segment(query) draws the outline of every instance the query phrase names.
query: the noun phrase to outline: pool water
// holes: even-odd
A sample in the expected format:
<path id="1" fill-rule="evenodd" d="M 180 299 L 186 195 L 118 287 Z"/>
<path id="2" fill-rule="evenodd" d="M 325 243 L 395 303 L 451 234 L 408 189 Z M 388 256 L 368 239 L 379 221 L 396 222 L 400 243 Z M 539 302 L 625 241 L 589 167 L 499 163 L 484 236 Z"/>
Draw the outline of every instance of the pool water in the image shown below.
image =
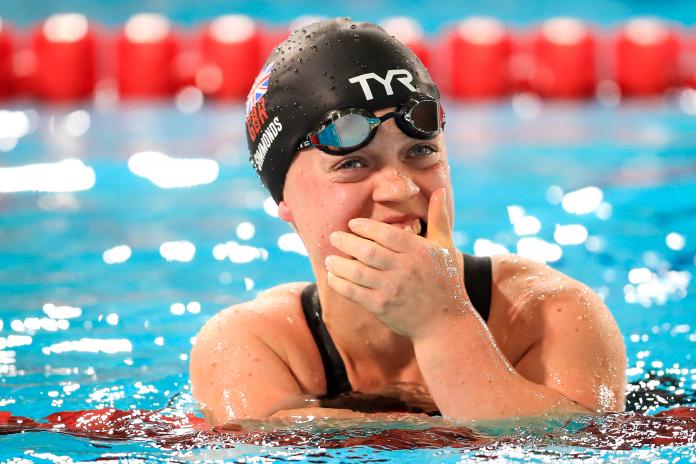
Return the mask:
<path id="1" fill-rule="evenodd" d="M 19 103 L 0 111 L 0 238 L 0 411 L 37 420 L 60 411 L 107 409 L 159 411 L 168 417 L 198 416 L 188 385 L 188 354 L 200 326 L 223 307 L 253 298 L 259 291 L 286 281 L 313 279 L 309 263 L 290 227 L 276 217 L 273 205 L 248 164 L 241 106 L 209 104 L 190 114 L 170 103 L 33 108 Z M 526 96 L 481 106 L 449 102 L 446 134 L 456 201 L 455 240 L 464 252 L 483 254 L 508 250 L 538 259 L 588 284 L 604 298 L 619 324 L 627 344 L 630 388 L 628 409 L 650 414 L 696 403 L 696 300 L 693 281 L 696 264 L 696 124 L 692 93 L 668 101 L 628 102 L 613 108 L 594 103 L 543 103 Z M 468 436 L 419 430 L 445 426 L 442 422 L 328 425 L 342 428 L 326 439 L 311 423 L 288 426 L 266 425 L 263 437 L 207 435 L 186 421 L 145 438 L 129 432 L 119 441 L 105 435 L 75 436 L 56 430 L 0 435 L 0 462 L 63 462 L 103 459 L 146 461 L 217 459 L 250 462 L 308 459 L 312 462 L 371 461 L 390 462 L 457 461 L 464 459 L 519 461 L 687 460 L 696 453 L 694 419 L 672 422 L 682 441 L 672 446 L 650 447 L 643 438 L 670 420 L 619 415 L 600 420 L 598 436 L 586 431 L 593 419 L 581 418 L 571 422 L 472 424 L 486 440 L 479 442 Z M 131 416 L 127 431 L 144 427 Z M 390 439 L 370 441 L 362 438 L 380 433 Z"/>

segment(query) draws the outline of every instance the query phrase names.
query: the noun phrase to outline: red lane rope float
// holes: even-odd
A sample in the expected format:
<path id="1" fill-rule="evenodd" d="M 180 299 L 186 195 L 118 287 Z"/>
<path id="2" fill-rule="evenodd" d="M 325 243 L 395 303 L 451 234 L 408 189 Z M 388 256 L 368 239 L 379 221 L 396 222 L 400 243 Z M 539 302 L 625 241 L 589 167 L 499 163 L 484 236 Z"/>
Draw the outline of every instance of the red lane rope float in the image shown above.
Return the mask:
<path id="1" fill-rule="evenodd" d="M 32 97 L 34 92 L 33 80 L 36 68 L 36 58 L 31 46 L 31 37 L 29 32 L 13 29 L 13 50 L 11 60 L 11 65 L 9 79 L 13 97 Z"/>
<path id="2" fill-rule="evenodd" d="M 442 71 L 442 78 L 449 83 L 449 91 L 454 97 L 479 99 L 500 97 L 508 93 L 510 89 L 509 63 L 511 46 L 511 39 L 509 34 L 501 23 L 496 20 L 488 18 L 471 18 L 461 22 L 453 29 L 447 33 L 443 45 L 444 61 Z"/>
<path id="3" fill-rule="evenodd" d="M 569 18 L 555 18 L 544 23 L 535 34 L 533 45 L 534 63 L 530 83 L 531 90 L 543 97 L 560 98 L 587 98 L 594 94 L 596 83 L 595 54 L 596 41 L 593 32 L 585 25 L 579 21 Z"/>
<path id="4" fill-rule="evenodd" d="M 174 70 L 174 64 L 179 48 L 179 41 L 172 29 L 168 20 L 161 15 L 153 14 L 138 14 L 129 19 L 122 30 L 117 40 L 117 77 L 119 92 L 122 97 L 129 98 L 139 98 L 162 97 L 173 94 L 176 89 Z"/>
<path id="5" fill-rule="evenodd" d="M 679 42 L 676 32 L 666 24 L 656 19 L 642 18 L 630 21 L 619 31 L 615 40 L 614 53 L 615 79 L 623 94 L 633 96 L 642 96 L 659 95 L 669 88 L 678 84 L 678 72 Z"/>
<path id="6" fill-rule="evenodd" d="M 201 49 L 203 61 L 201 68 L 196 72 L 195 83 L 203 93 L 224 99 L 235 99 L 240 100 L 245 98 L 261 65 L 262 58 L 260 53 L 262 44 L 260 27 L 249 17 L 241 15 L 227 15 L 214 20 L 204 29 L 201 41 Z"/>
<path id="7" fill-rule="evenodd" d="M 692 89 L 696 89 L 696 33 L 691 33 L 686 38 L 685 54 L 683 62 L 682 75 L 684 84 Z"/>
<path id="8" fill-rule="evenodd" d="M 119 30 L 117 41 L 105 36 L 81 14 L 60 14 L 49 17 L 33 31 L 31 40 L 26 40 L 24 31 L 12 30 L 0 21 L 0 98 L 32 96 L 44 101 L 66 101 L 90 98 L 97 83 L 107 89 L 115 82 L 123 99 L 170 96 L 188 86 L 196 86 L 209 98 L 243 100 L 267 54 L 293 30 L 321 17 L 302 17 L 282 27 L 264 26 L 243 15 L 228 15 L 217 18 L 198 31 L 178 31 L 162 16 L 151 14 L 135 15 Z M 515 91 L 530 91 L 547 98 L 587 98 L 593 96 L 598 81 L 614 81 L 624 96 L 656 96 L 677 85 L 696 86 L 696 38 L 692 32 L 682 34 L 672 25 L 656 19 L 633 19 L 614 32 L 601 32 L 571 18 L 552 19 L 535 28 L 514 34 L 495 19 L 474 17 L 463 20 L 445 31 L 437 42 L 427 42 L 416 20 L 394 16 L 383 21 L 382 26 L 413 49 L 431 72 L 445 94 L 462 99 L 481 99 L 501 97 Z"/>
<path id="9" fill-rule="evenodd" d="M 0 18 L 0 100 L 10 97 L 13 91 L 12 72 L 13 47 L 12 34 L 8 26 L 3 23 L 2 18 Z"/>
<path id="10" fill-rule="evenodd" d="M 85 16 L 71 13 L 54 15 L 45 20 L 36 30 L 33 37 L 32 48 L 35 56 L 36 66 L 33 82 L 35 94 L 40 98 L 47 101 L 60 101 L 85 99 L 91 96 L 93 92 L 96 78 L 95 43 L 95 34 Z"/>

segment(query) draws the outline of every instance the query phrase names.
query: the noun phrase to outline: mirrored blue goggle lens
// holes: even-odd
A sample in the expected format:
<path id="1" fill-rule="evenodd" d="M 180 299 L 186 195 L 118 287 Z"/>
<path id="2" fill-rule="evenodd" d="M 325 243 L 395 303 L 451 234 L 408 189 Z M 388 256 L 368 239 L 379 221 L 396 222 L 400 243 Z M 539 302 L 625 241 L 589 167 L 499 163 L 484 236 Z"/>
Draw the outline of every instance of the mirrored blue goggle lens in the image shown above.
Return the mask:
<path id="1" fill-rule="evenodd" d="M 367 139 L 371 131 L 369 120 L 364 116 L 357 114 L 347 114 L 341 116 L 327 126 L 316 135 L 320 144 L 333 148 L 347 148 L 359 145 Z"/>

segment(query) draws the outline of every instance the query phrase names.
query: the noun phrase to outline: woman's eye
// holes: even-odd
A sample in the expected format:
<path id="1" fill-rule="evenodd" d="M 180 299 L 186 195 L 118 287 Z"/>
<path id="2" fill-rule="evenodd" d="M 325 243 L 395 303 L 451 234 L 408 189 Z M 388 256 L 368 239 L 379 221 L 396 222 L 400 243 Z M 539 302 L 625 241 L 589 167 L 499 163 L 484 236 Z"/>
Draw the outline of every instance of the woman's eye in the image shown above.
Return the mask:
<path id="1" fill-rule="evenodd" d="M 365 165 L 362 160 L 358 159 L 349 159 L 345 161 L 344 161 L 335 167 L 336 170 L 349 169 L 355 169 L 360 168 L 365 166 Z"/>
<path id="2" fill-rule="evenodd" d="M 429 145 L 417 145 L 411 149 L 411 153 L 416 157 L 426 157 L 436 152 L 434 148 Z"/>

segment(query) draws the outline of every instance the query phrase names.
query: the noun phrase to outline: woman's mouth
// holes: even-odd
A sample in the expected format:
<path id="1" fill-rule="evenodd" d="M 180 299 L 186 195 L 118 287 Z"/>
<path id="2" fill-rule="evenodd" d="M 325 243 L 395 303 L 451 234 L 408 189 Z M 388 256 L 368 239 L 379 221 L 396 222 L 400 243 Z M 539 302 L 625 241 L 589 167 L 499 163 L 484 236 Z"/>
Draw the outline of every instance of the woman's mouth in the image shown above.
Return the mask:
<path id="1" fill-rule="evenodd" d="M 408 222 L 392 223 L 393 225 L 409 232 L 420 236 L 425 237 L 427 229 L 427 223 L 422 219 L 418 218 L 414 218 Z"/>

